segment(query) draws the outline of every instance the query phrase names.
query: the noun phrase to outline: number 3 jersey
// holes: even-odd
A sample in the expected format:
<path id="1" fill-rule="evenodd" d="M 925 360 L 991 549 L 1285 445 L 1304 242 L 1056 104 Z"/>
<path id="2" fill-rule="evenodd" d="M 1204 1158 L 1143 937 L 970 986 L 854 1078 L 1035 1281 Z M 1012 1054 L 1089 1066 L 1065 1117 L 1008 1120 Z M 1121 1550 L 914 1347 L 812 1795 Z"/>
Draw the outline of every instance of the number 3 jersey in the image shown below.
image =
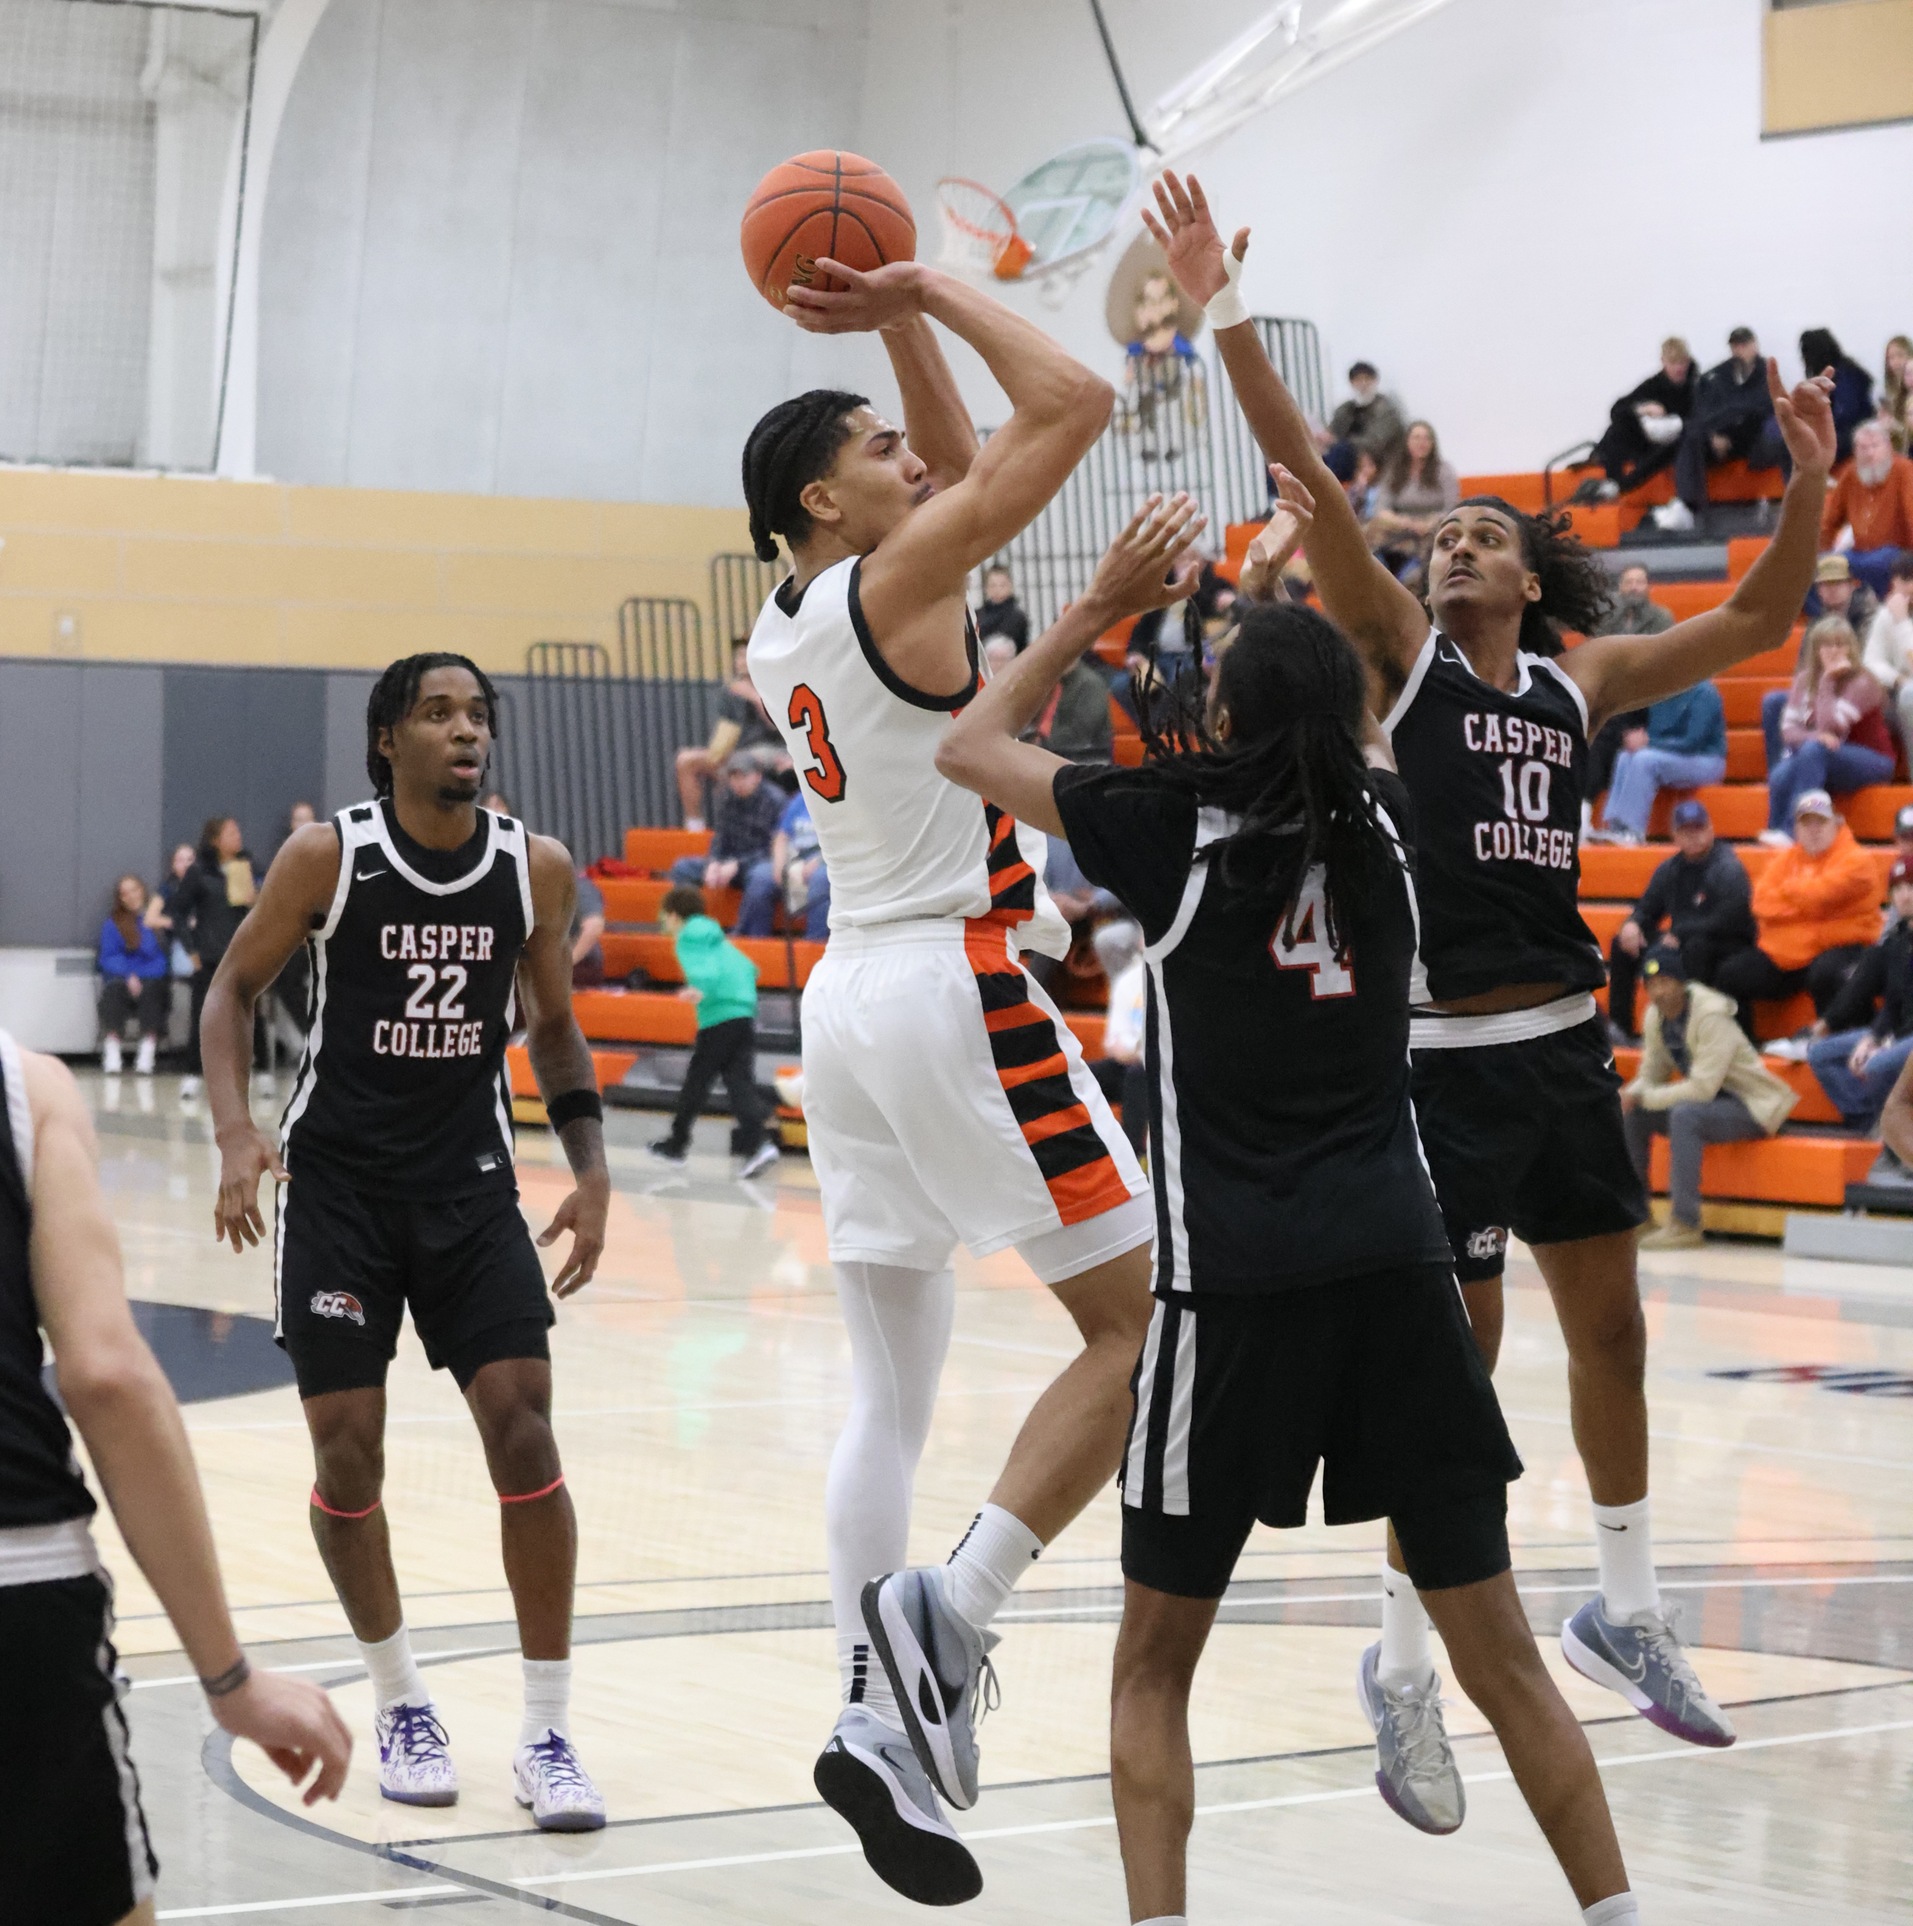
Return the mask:
<path id="1" fill-rule="evenodd" d="M 1600 950 L 1579 912 L 1579 831 L 1588 767 L 1587 710 L 1579 689 L 1555 660 L 1524 652 L 1517 655 L 1518 686 L 1505 692 L 1479 678 L 1455 642 L 1432 630 L 1384 726 L 1416 811 L 1423 981 L 1416 983 L 1415 1002 L 1465 998 L 1508 985 L 1558 982 L 1575 992 L 1592 992 L 1606 981 Z"/>
<path id="2" fill-rule="evenodd" d="M 855 928 L 920 919 L 995 919 L 1014 924 L 1019 948 L 1061 957 L 1068 947 L 1069 932 L 1042 885 L 1047 840 L 938 774 L 933 758 L 951 720 L 980 687 L 974 633 L 970 633 L 970 674 L 965 688 L 945 695 L 915 689 L 890 669 L 876 646 L 859 602 L 860 559 L 850 558 L 821 572 L 799 591 L 788 578 L 762 608 L 749 643 L 751 679 L 787 742 L 830 876 L 832 929 Z"/>
<path id="3" fill-rule="evenodd" d="M 282 1151 L 294 1182 L 313 1169 L 368 1193 L 425 1201 L 515 1187 L 510 1101 L 504 1057 L 515 1014 L 515 968 L 534 920 L 526 832 L 518 821 L 480 809 L 476 835 L 459 851 L 429 851 L 405 834 L 387 801 L 349 807 L 334 819 L 341 841 L 340 875 L 327 915 L 310 940 L 313 1018 L 282 1128 Z"/>
<path id="4" fill-rule="evenodd" d="M 1409 989 L 1417 932 L 1406 793 L 1394 775 L 1375 771 L 1379 819 L 1402 858 L 1394 881 L 1341 903 L 1343 954 L 1326 940 L 1325 879 L 1319 866 L 1306 877 L 1294 915 L 1277 925 L 1281 892 L 1241 887 L 1227 875 L 1217 846 L 1237 827 L 1235 819 L 1198 806 L 1171 766 L 1059 771 L 1053 792 L 1072 852 L 1087 877 L 1114 892 L 1141 922 L 1146 948 L 1145 1055 L 1153 1089 L 1150 1166 L 1157 1206 L 1155 1291 L 1248 1294 L 1298 1289 L 1411 1265 L 1453 1262 L 1410 1104 Z"/>

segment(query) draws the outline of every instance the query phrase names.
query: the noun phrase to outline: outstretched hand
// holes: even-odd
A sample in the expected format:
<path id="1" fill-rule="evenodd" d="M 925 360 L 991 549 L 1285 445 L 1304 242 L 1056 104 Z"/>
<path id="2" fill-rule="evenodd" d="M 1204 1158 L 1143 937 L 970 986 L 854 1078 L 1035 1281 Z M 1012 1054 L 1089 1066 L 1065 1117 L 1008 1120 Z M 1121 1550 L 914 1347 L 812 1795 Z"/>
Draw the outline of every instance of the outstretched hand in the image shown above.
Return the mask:
<path id="1" fill-rule="evenodd" d="M 1105 553 L 1086 594 L 1113 622 L 1129 615 L 1166 607 L 1189 597 L 1199 573 L 1202 559 L 1193 546 L 1208 522 L 1188 493 L 1180 493 L 1170 498 L 1152 494 Z"/>
<path id="2" fill-rule="evenodd" d="M 220 1181 L 214 1208 L 215 1240 L 230 1243 L 236 1253 L 259 1243 L 268 1235 L 258 1196 L 261 1181 L 268 1174 L 281 1183 L 288 1181 L 288 1172 L 276 1148 L 248 1117 L 242 1130 L 219 1143 L 221 1159 Z"/>
<path id="3" fill-rule="evenodd" d="M 895 326 L 921 312 L 926 270 L 916 261 L 894 262 L 868 272 L 859 271 L 825 256 L 815 262 L 818 273 L 846 284 L 841 290 L 794 283 L 785 292 L 785 312 L 805 331 L 824 333 L 869 332 Z"/>
<path id="4" fill-rule="evenodd" d="M 572 1244 L 550 1288 L 553 1296 L 562 1300 L 582 1289 L 594 1275 L 606 1242 L 610 1188 L 607 1174 L 601 1168 L 580 1174 L 575 1187 L 558 1208 L 549 1227 L 535 1240 L 540 1249 L 550 1248 L 567 1230 L 572 1233 Z"/>
<path id="5" fill-rule="evenodd" d="M 1824 478 L 1831 470 L 1837 451 L 1837 435 L 1831 408 L 1832 370 L 1808 378 L 1788 392 L 1780 376 L 1776 359 L 1767 359 L 1768 386 L 1777 423 L 1796 467 L 1810 470 Z"/>
<path id="6" fill-rule="evenodd" d="M 1167 168 L 1153 186 L 1158 214 L 1152 214 L 1146 205 L 1141 211 L 1142 221 L 1163 250 L 1173 277 L 1188 297 L 1203 307 L 1227 284 L 1223 242 L 1199 181 L 1191 174 L 1186 183 L 1172 170 Z M 1230 248 L 1238 262 L 1245 258 L 1250 232 L 1245 226 L 1237 231 Z"/>
<path id="7" fill-rule="evenodd" d="M 1270 517 L 1249 545 L 1248 560 L 1276 578 L 1304 541 L 1314 519 L 1314 496 L 1289 470 L 1279 463 L 1271 464 L 1269 472 L 1278 492 Z"/>

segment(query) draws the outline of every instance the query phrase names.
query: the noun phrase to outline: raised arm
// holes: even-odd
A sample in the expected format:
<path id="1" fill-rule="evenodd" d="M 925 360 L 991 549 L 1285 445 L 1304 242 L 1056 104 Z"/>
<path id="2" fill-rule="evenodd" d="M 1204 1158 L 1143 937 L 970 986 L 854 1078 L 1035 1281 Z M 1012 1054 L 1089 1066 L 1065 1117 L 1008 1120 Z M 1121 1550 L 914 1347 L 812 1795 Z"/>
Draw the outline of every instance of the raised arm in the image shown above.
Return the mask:
<path id="1" fill-rule="evenodd" d="M 930 470 L 930 478 L 939 492 L 953 487 L 967 476 L 981 448 L 975 428 L 933 329 L 922 314 L 914 314 L 898 325 L 884 329 L 881 337 L 899 387 L 907 442 Z"/>
<path id="2" fill-rule="evenodd" d="M 1818 549 L 1821 511 L 1835 449 L 1835 431 L 1829 399 L 1831 381 L 1823 375 L 1804 382 L 1788 394 L 1771 359 L 1766 373 L 1776 417 L 1795 463 L 1773 541 L 1722 605 L 1654 635 L 1594 638 L 1565 654 L 1561 664 L 1587 698 L 1591 731 L 1612 714 L 1645 706 L 1715 676 L 1748 657 L 1782 645 L 1790 632 L 1811 583 Z"/>
<path id="3" fill-rule="evenodd" d="M 1430 622 L 1421 604 L 1375 557 L 1341 486 L 1318 453 L 1311 427 L 1269 360 L 1252 321 L 1215 328 L 1215 340 L 1241 409 L 1267 459 L 1296 476 L 1316 501 L 1316 518 L 1304 546 L 1324 608 L 1361 651 L 1372 676 L 1371 705 L 1381 714 L 1391 707 L 1429 633 Z M 1199 181 L 1167 171 L 1155 185 L 1156 214 L 1143 210 L 1143 219 L 1163 248 L 1174 277 L 1187 295 L 1204 307 L 1240 274 L 1250 230 L 1240 228 L 1226 251 Z"/>

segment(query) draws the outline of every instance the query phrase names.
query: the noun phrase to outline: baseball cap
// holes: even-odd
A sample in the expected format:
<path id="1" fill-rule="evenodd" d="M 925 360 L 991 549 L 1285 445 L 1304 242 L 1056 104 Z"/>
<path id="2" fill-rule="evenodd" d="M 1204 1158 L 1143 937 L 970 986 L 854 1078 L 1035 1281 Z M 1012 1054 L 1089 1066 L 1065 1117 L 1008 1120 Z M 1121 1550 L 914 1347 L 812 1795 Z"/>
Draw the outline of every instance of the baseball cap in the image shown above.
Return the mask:
<path id="1" fill-rule="evenodd" d="M 1663 976 L 1682 981 L 1687 980 L 1684 963 L 1679 950 L 1667 947 L 1658 947 L 1648 953 L 1641 966 L 1641 975 L 1648 980 Z"/>
<path id="2" fill-rule="evenodd" d="M 1913 803 L 1900 808 L 1896 815 L 1894 828 L 1895 838 L 1913 838 Z"/>
<path id="3" fill-rule="evenodd" d="M 1731 330 L 1728 336 L 1728 343 L 1730 347 L 1754 341 L 1756 337 L 1753 330 L 1745 326 L 1737 326 Z"/>
<path id="4" fill-rule="evenodd" d="M 1813 789 L 1803 793 L 1797 798 L 1794 808 L 1795 818 L 1809 814 L 1832 819 L 1836 813 L 1831 797 L 1825 789 Z"/>
<path id="5" fill-rule="evenodd" d="M 1895 861 L 1888 872 L 1888 885 L 1890 889 L 1904 882 L 1913 882 L 1913 864 L 1903 858 Z"/>
<path id="6" fill-rule="evenodd" d="M 1688 798 L 1676 804 L 1672 812 L 1672 825 L 1676 828 L 1696 828 L 1711 825 L 1711 820 L 1705 806 L 1695 798 Z M 1908 813 L 1913 815 L 1913 805 L 1908 805 Z"/>
<path id="7" fill-rule="evenodd" d="M 1817 563 L 1814 580 L 1818 584 L 1847 581 L 1851 579 L 1851 571 L 1847 556 L 1842 553 L 1833 553 L 1822 556 Z"/>

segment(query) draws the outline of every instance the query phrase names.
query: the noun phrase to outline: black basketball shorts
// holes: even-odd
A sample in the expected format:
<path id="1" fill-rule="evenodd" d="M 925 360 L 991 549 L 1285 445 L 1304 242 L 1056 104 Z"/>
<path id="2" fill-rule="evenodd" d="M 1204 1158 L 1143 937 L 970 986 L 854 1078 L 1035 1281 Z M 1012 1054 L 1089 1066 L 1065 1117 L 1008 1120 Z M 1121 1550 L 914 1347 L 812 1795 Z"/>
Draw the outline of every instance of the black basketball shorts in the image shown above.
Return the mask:
<path id="1" fill-rule="evenodd" d="M 1159 1299 L 1135 1376 L 1136 1406 L 1122 1470 L 1124 1576 L 1165 1594 L 1220 1598 L 1254 1523 L 1300 1527 L 1319 1461 L 1328 1524 L 1392 1518 L 1414 1583 L 1429 1590 L 1479 1582 L 1509 1569 L 1505 1488 L 1522 1470 L 1449 1269 L 1423 1265 L 1256 1297 L 1192 1293 Z"/>
<path id="2" fill-rule="evenodd" d="M 7 1797 L 0 1801 L 0 1919 L 12 1926 L 112 1926 L 152 1892 L 159 1865 L 149 1843 L 118 1685 L 110 1584 L 98 1575 L 0 1587 L 0 1696 L 12 1766 Z"/>
<path id="3" fill-rule="evenodd" d="M 554 1317 L 536 1250 L 513 1191 L 501 1190 L 455 1198 L 415 1201 L 368 1195 L 307 1167 L 280 1187 L 275 1237 L 276 1335 L 292 1360 L 301 1396 L 383 1386 L 406 1308 L 433 1369 L 449 1368 L 462 1391 L 483 1365 L 503 1358 L 549 1358 L 547 1333 Z"/>
<path id="4" fill-rule="evenodd" d="M 1553 1035 L 1510 1043 L 1413 1051 L 1412 1092 L 1418 1126 L 1461 1282 L 1473 1283 L 1501 1274 L 1510 1231 L 1530 1245 L 1569 1242 L 1632 1230 L 1648 1217 L 1646 1193 L 1628 1152 L 1619 1099 L 1621 1082 L 1599 1017 Z"/>

